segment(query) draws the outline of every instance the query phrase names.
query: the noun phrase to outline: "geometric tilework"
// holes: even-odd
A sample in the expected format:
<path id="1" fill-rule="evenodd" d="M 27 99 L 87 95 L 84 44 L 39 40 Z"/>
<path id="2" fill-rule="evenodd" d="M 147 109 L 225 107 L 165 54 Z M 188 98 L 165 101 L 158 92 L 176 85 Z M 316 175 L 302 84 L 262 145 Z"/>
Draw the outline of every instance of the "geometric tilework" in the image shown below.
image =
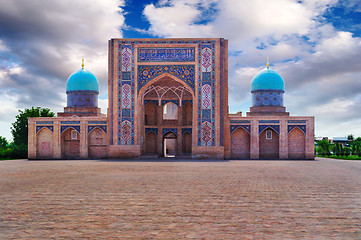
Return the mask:
<path id="1" fill-rule="evenodd" d="M 202 86 L 202 109 L 211 109 L 212 101 L 211 103 L 212 99 L 211 98 L 212 90 L 211 86 L 208 84 L 206 84 Z"/>
<path id="2" fill-rule="evenodd" d="M 207 121 L 206 121 L 202 123 L 201 130 L 201 140 L 202 146 L 211 146 L 212 140 L 212 131 L 211 123 Z"/>
<path id="3" fill-rule="evenodd" d="M 62 134 L 65 130 L 69 128 L 73 128 L 75 130 L 80 134 L 80 126 L 61 126 L 60 133 Z"/>
<path id="4" fill-rule="evenodd" d="M 192 128 L 183 128 L 182 131 L 182 135 L 186 133 L 187 132 L 191 134 L 192 134 Z"/>
<path id="5" fill-rule="evenodd" d="M 53 124 L 53 121 L 36 121 L 36 124 Z"/>
<path id="6" fill-rule="evenodd" d="M 251 134 L 251 125 L 231 125 L 230 128 L 230 132 L 231 134 L 236 130 L 239 128 L 243 128 L 245 130 L 250 134 Z"/>
<path id="7" fill-rule="evenodd" d="M 199 81 L 198 90 L 198 146 L 215 146 L 215 41 L 203 41 L 198 44 L 198 83 Z"/>
<path id="8" fill-rule="evenodd" d="M 288 125 L 287 128 L 289 134 L 294 128 L 298 128 L 304 132 L 306 135 L 306 125 Z"/>
<path id="9" fill-rule="evenodd" d="M 119 51 L 118 55 L 119 69 L 118 81 L 119 80 L 118 86 L 119 92 L 118 105 L 119 109 L 118 126 L 118 145 L 134 145 L 134 80 L 134 42 L 128 41 L 123 42 L 119 41 Z"/>
<path id="10" fill-rule="evenodd" d="M 150 132 L 154 132 L 152 133 L 158 134 L 158 128 L 145 128 L 145 134 L 149 133 Z"/>
<path id="11" fill-rule="evenodd" d="M 287 123 L 306 123 L 306 120 L 288 120 Z"/>
<path id="12" fill-rule="evenodd" d="M 278 123 L 281 121 L 277 120 L 259 120 L 259 123 Z"/>
<path id="13" fill-rule="evenodd" d="M 159 76 L 164 73 L 168 73 L 178 78 L 184 82 L 194 90 L 195 84 L 194 82 L 195 78 L 195 69 L 194 65 L 139 65 L 138 68 L 138 92 L 140 91 L 143 86 L 156 77 Z"/>
<path id="14" fill-rule="evenodd" d="M 37 133 L 43 128 L 48 128 L 52 133 L 53 131 L 53 126 L 36 126 L 36 133 Z"/>
<path id="15" fill-rule="evenodd" d="M 283 106 L 283 91 L 275 90 L 261 90 L 257 91 L 252 91 L 252 106 Z"/>
<path id="16" fill-rule="evenodd" d="M 277 132 L 279 135 L 280 133 L 280 129 L 279 125 L 259 125 L 259 134 L 261 134 L 265 129 L 270 128 Z"/>
<path id="17" fill-rule="evenodd" d="M 164 47 L 162 48 L 138 48 L 138 57 L 137 61 L 140 62 L 190 62 L 195 61 L 195 48 L 191 47 L 185 48 L 172 48 Z"/>
<path id="18" fill-rule="evenodd" d="M 171 132 L 175 134 L 176 135 L 178 135 L 178 129 L 176 128 L 163 128 L 162 132 L 163 136 L 165 133 Z"/>
<path id="19" fill-rule="evenodd" d="M 87 134 L 89 134 L 94 128 L 98 128 L 100 129 L 105 133 L 107 133 L 107 126 L 105 125 L 90 125 L 92 126 L 88 126 L 87 130 Z"/>

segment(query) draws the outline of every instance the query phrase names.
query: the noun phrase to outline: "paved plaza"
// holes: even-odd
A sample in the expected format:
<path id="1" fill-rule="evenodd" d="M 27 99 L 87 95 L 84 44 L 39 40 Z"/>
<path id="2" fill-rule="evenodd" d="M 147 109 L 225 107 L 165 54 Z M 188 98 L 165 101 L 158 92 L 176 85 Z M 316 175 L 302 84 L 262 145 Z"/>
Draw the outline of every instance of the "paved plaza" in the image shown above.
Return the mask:
<path id="1" fill-rule="evenodd" d="M 180 239 L 184 238 L 199 239 L 361 239 L 361 161 L 350 161 L 318 159 L 314 161 L 161 161 L 103 161 L 99 160 L 69 161 L 30 161 L 24 160 L 0 161 L 0 239 Z"/>

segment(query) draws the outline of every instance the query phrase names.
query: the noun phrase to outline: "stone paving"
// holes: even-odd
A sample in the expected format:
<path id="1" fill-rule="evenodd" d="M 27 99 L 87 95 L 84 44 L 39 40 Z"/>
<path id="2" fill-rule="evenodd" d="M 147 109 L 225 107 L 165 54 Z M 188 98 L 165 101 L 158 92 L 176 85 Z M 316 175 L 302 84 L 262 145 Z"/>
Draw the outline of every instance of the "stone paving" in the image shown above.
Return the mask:
<path id="1" fill-rule="evenodd" d="M 350 161 L 318 159 L 315 161 L 167 161 L 98 161 L 94 160 L 72 161 L 0 161 L 0 239 L 181 239 L 185 238 L 194 239 L 361 239 L 361 161 Z"/>

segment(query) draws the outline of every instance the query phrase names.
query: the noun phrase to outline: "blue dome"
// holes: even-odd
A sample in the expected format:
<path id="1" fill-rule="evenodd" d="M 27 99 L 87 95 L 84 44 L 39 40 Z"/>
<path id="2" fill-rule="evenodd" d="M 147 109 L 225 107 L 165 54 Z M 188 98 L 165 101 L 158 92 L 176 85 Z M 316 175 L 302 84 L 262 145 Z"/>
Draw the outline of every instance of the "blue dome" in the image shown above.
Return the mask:
<path id="1" fill-rule="evenodd" d="M 255 75 L 252 81 L 251 87 L 251 91 L 262 90 L 279 90 L 284 91 L 284 81 L 282 77 L 275 71 L 268 67 L 259 72 Z"/>
<path id="2" fill-rule="evenodd" d="M 99 83 L 97 79 L 94 74 L 93 74 L 89 71 L 83 68 L 75 72 L 68 78 L 66 86 L 66 91 L 76 91 L 83 90 L 94 91 L 99 92 Z"/>

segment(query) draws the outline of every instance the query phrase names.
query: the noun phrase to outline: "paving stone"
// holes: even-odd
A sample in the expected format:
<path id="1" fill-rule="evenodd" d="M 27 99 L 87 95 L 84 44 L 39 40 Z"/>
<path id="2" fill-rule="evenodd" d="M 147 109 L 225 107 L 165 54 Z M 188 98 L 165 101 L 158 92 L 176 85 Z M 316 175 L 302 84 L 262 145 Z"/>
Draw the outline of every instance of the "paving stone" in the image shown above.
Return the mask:
<path id="1" fill-rule="evenodd" d="M 314 161 L 180 161 L 99 161 L 93 160 L 65 161 L 35 161 L 17 160 L 0 162 L 0 239 L 178 239 L 182 238 L 197 239 L 361 239 L 361 161 L 349 161 L 321 159 Z"/>

